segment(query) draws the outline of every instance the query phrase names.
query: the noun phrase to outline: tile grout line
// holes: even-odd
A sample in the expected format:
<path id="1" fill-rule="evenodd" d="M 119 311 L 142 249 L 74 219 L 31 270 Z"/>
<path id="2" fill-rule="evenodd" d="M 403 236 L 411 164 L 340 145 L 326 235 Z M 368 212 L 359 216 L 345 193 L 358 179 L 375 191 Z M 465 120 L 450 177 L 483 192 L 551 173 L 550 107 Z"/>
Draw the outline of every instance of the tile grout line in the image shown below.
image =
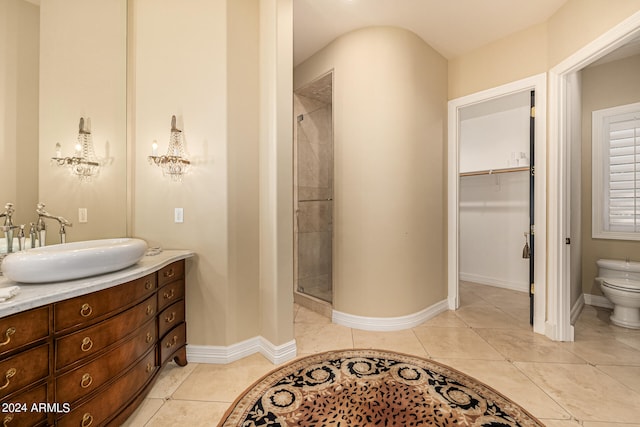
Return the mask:
<path id="1" fill-rule="evenodd" d="M 581 421 L 577 419 L 573 413 L 560 402 L 558 401 L 550 394 L 539 384 L 525 372 L 514 362 L 511 364 L 526 378 L 540 390 L 544 394 L 552 401 L 556 403 L 559 407 L 569 415 L 569 420 L 577 421 L 582 425 L 583 425 Z M 518 363 L 529 363 L 534 364 L 539 362 L 526 362 L 518 361 Z"/>
<path id="2" fill-rule="evenodd" d="M 508 363 L 524 376 L 530 382 L 559 407 L 570 417 L 569 420 L 576 420 L 573 414 L 563 405 L 555 399 L 548 393 L 535 381 L 516 365 L 516 361 L 510 358 L 493 345 L 485 338 L 480 334 L 476 332 L 476 329 L 484 329 L 482 328 L 475 328 L 472 326 L 470 326 L 473 331 L 488 345 L 504 358 L 504 360 Z M 496 308 L 500 312 L 512 318 L 515 318 L 502 310 L 496 304 L 490 303 L 492 307 Z M 535 363 L 534 361 L 529 363 Z M 581 421 L 579 425 L 582 425 Z"/>

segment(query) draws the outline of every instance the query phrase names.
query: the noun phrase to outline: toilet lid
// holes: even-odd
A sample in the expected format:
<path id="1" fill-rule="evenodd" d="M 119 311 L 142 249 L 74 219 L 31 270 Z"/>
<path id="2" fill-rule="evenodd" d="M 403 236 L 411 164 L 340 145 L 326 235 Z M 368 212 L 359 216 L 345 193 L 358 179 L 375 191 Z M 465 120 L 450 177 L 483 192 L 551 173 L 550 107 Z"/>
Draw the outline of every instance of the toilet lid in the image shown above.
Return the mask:
<path id="1" fill-rule="evenodd" d="M 629 292 L 640 293 L 640 281 L 629 280 L 627 279 L 621 279 L 612 278 L 603 280 L 603 285 L 611 288 Z"/>

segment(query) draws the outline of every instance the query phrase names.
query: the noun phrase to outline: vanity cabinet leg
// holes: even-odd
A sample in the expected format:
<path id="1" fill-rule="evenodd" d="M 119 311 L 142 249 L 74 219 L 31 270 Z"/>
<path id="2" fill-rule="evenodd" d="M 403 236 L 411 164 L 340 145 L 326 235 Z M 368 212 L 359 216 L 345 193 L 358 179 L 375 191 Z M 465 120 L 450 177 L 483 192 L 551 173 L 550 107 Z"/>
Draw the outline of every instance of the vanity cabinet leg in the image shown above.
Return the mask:
<path id="1" fill-rule="evenodd" d="M 174 358 L 174 361 L 180 366 L 186 366 L 188 362 L 187 360 L 186 353 L 186 347 L 182 347 L 176 354 Z"/>

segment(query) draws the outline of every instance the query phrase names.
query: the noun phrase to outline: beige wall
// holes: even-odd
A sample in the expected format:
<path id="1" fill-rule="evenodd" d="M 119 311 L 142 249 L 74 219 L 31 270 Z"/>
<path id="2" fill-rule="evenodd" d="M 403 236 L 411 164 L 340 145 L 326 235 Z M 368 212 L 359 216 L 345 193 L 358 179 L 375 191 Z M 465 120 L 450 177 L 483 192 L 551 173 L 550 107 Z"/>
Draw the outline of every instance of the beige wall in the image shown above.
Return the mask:
<path id="1" fill-rule="evenodd" d="M 359 316 L 380 317 L 402 316 L 420 311 L 446 298 L 444 219 L 445 194 L 444 185 L 447 61 L 412 32 L 391 27 L 375 27 L 358 30 L 342 36 L 296 68 L 294 74 L 294 89 L 303 85 L 334 69 L 334 262 L 333 266 L 334 310 Z"/>
<path id="2" fill-rule="evenodd" d="M 164 248 L 188 248 L 198 253 L 188 268 L 187 317 L 190 344 L 224 344 L 228 341 L 226 328 L 233 308 L 228 305 L 229 293 L 228 243 L 229 235 L 228 219 L 227 102 L 227 13 L 225 1 L 193 0 L 187 5 L 167 0 L 134 0 L 133 5 L 133 33 L 134 55 L 130 59 L 130 66 L 134 67 L 134 147 L 134 235 Z M 181 183 L 163 177 L 159 168 L 148 165 L 146 157 L 151 154 L 151 143 L 157 140 L 159 153 L 164 154 L 168 146 L 172 114 L 177 116 L 177 127 L 182 130 L 187 153 L 194 166 Z M 174 208 L 184 208 L 184 223 L 174 223 Z"/>
<path id="3" fill-rule="evenodd" d="M 583 254 L 582 259 L 582 292 L 589 294 L 602 295 L 599 286 L 593 281 L 597 274 L 596 260 L 603 258 L 640 260 L 640 242 L 591 238 L 592 214 L 591 204 L 592 200 L 592 112 L 596 110 L 633 103 L 640 102 L 640 54 L 632 57 L 585 69 L 582 73 L 582 234 L 583 238 L 582 243 Z"/>
<path id="4" fill-rule="evenodd" d="M 293 339 L 293 181 L 292 153 L 293 149 L 292 115 L 293 111 L 292 77 L 293 71 L 293 0 L 260 0 L 260 115 L 259 140 L 260 172 L 259 176 L 260 258 L 260 335 L 276 345 L 291 343 Z"/>
<path id="5" fill-rule="evenodd" d="M 509 36 L 474 51 L 451 60 L 449 66 L 449 100 L 488 89 L 549 70 L 609 30 L 640 10 L 640 0 L 569 0 L 552 16 L 546 22 Z M 599 290 L 593 287 L 592 280 L 595 274 L 594 260 L 598 257 L 588 242 L 582 246 L 585 252 L 582 262 L 582 292 L 600 294 Z M 613 253 L 627 252 L 628 245 L 613 244 L 618 249 L 608 248 L 605 243 L 598 245 L 598 253 Z M 590 174 L 582 179 L 588 181 L 588 186 L 583 186 L 583 207 L 590 202 Z M 582 230 L 588 229 L 588 234 L 582 232 L 585 240 L 590 240 L 590 220 L 591 214 L 589 209 L 588 218 L 582 217 Z M 580 283 L 576 283 L 576 287 L 572 291 L 572 304 L 577 297 L 573 292 L 579 292 Z M 557 208 L 548 200 L 548 212 Z M 590 154 L 588 164 L 583 164 L 583 170 L 590 168 Z"/>
<path id="6" fill-rule="evenodd" d="M 489 44 L 474 51 L 451 60 L 449 64 L 449 99 L 453 99 L 541 73 L 545 72 L 634 13 L 640 11 L 640 0 L 569 0 L 546 22 L 532 27 Z"/>
<path id="7" fill-rule="evenodd" d="M 227 184 L 228 198 L 228 215 L 229 287 L 227 307 L 232 308 L 227 317 L 227 335 L 233 342 L 256 335 L 257 317 L 260 295 L 258 287 L 259 279 L 259 175 L 259 100 L 257 95 L 259 91 L 258 59 L 259 55 L 259 10 L 252 0 L 229 0 L 227 4 L 227 22 L 234 22 L 227 30 L 227 119 L 228 139 L 227 144 L 228 178 Z"/>
<path id="8" fill-rule="evenodd" d="M 548 21 L 548 64 L 550 68 L 556 65 L 569 56 L 636 12 L 640 11 L 640 0 L 568 0 Z"/>
<path id="9" fill-rule="evenodd" d="M 49 0 L 41 2 L 40 75 L 40 108 L 39 197 L 51 214 L 64 217 L 73 222 L 73 227 L 67 230 L 68 239 L 73 241 L 111 237 L 120 237 L 126 234 L 126 142 L 126 38 L 127 8 L 125 0 L 110 1 L 92 0 Z M 55 143 L 60 142 L 63 156 L 72 156 L 76 144 L 80 117 L 90 117 L 92 135 L 96 155 L 104 160 L 99 177 L 88 183 L 82 183 L 64 168 L 50 165 L 50 159 L 55 155 Z M 48 229 L 47 242 L 59 243 L 58 226 L 52 223 Z M 88 209 L 88 220 L 87 224 L 78 224 L 77 219 L 80 206 Z"/>
<path id="10" fill-rule="evenodd" d="M 135 53 L 135 133 L 134 234 L 167 247 L 185 247 L 195 250 L 199 256 L 189 263 L 187 312 L 191 345 L 230 345 L 260 334 L 275 344 L 292 340 L 292 216 L 291 185 L 291 90 L 290 86 L 291 0 L 189 0 L 178 5 L 166 0 L 134 0 Z M 306 76 L 296 76 L 296 87 L 335 67 L 337 86 L 343 73 L 343 88 L 336 87 L 336 117 L 351 111 L 354 120 L 336 133 L 336 141 L 354 141 L 353 147 L 337 148 L 336 163 L 336 202 L 347 203 L 337 209 L 344 232 L 336 247 L 347 262 L 338 273 L 340 280 L 366 279 L 336 295 L 336 309 L 359 315 L 379 317 L 408 314 L 445 298 L 445 187 L 444 132 L 447 62 L 409 33 L 395 32 L 394 36 L 378 43 L 375 57 L 366 57 L 370 48 L 353 51 L 347 46 L 363 46 L 366 38 L 355 34 L 337 40 L 331 47 L 333 58 L 326 51 L 307 64 Z M 583 45 L 585 41 L 571 39 L 566 47 L 551 54 L 549 46 L 566 31 L 577 31 L 592 40 L 591 32 L 566 12 L 549 21 L 450 62 L 449 97 L 456 97 L 548 70 L 565 51 L 571 53 Z M 145 163 L 153 139 L 166 148 L 170 115 L 178 115 L 195 168 L 180 186 L 161 180 L 159 172 Z M 631 13 L 632 2 L 600 2 L 607 5 L 608 22 L 619 22 Z M 381 113 L 393 118 L 397 129 L 385 128 L 369 118 Z M 172 224 L 174 206 L 185 208 L 185 224 Z M 405 141 L 407 150 L 379 142 Z M 401 65 L 393 71 L 380 62 L 384 59 Z M 568 11 L 580 7 L 581 0 L 569 0 Z M 591 6 L 589 19 L 598 21 L 598 8 Z M 394 83 L 390 89 L 378 85 L 390 76 Z M 255 38 L 259 38 L 261 59 L 255 58 Z M 408 52 L 415 62 L 409 65 L 402 57 Z M 254 138 L 259 139 L 257 159 L 250 150 L 257 148 Z M 177 52 L 173 61 L 167 61 L 169 51 Z M 513 69 L 505 73 L 500 64 L 506 64 Z M 397 223 L 388 223 L 388 217 L 398 218 Z M 258 37 L 255 19 L 260 18 Z M 363 233 L 374 228 L 379 234 Z M 372 102 L 381 96 L 385 103 Z M 365 129 L 358 137 L 356 128 Z"/>
<path id="11" fill-rule="evenodd" d="M 548 33 L 546 24 L 540 24 L 489 44 L 467 54 L 460 56 L 449 61 L 448 89 L 448 99 L 454 99 L 544 72 L 548 70 L 547 55 L 547 43 Z"/>
<path id="12" fill-rule="evenodd" d="M 0 4 L 0 157 L 2 164 L 0 168 L 0 211 L 4 211 L 5 203 L 13 203 L 16 210 L 13 218 L 14 224 L 26 224 L 34 220 L 35 211 L 38 195 L 38 120 L 39 12 L 38 7 L 24 0 L 3 0 Z"/>
<path id="13" fill-rule="evenodd" d="M 133 0 L 132 51 L 129 65 L 133 67 L 134 149 L 133 235 L 165 248 L 189 248 L 198 254 L 188 263 L 187 288 L 187 317 L 190 345 L 228 346 L 260 335 L 276 345 L 293 340 L 292 272 L 278 276 L 276 261 L 287 267 L 286 257 L 291 256 L 292 246 L 285 241 L 292 230 L 276 230 L 273 223 L 260 223 L 270 216 L 263 214 L 263 204 L 271 205 L 276 197 L 284 197 L 290 220 L 291 205 L 283 194 L 261 194 L 261 185 L 272 181 L 261 174 L 276 170 L 277 162 L 263 166 L 263 146 L 284 141 L 284 145 L 273 149 L 288 150 L 287 134 L 264 142 L 261 121 L 263 104 L 270 94 L 262 95 L 260 57 L 275 66 L 276 55 L 259 51 L 264 43 L 275 49 L 275 41 L 262 42 L 262 31 L 277 30 L 275 15 L 284 1 L 226 0 L 192 0 L 177 3 L 170 0 Z M 167 148 L 171 116 L 176 114 L 193 167 L 181 183 L 162 178 L 161 170 L 146 163 L 155 139 L 161 152 Z M 173 214 L 176 207 L 184 208 L 184 223 L 174 224 Z M 280 259 L 274 246 L 284 251 L 285 262 Z M 260 20 L 263 12 L 269 15 L 262 26 Z M 272 82 L 264 87 L 275 88 L 277 83 Z M 290 107 L 285 113 L 290 124 Z M 286 164 L 281 174 L 287 175 Z M 292 96 L 289 84 L 287 94 Z"/>
<path id="14" fill-rule="evenodd" d="M 89 207 L 89 228 L 108 236 L 125 234 L 124 187 L 131 186 L 133 197 L 133 234 L 163 248 L 192 248 L 198 255 L 188 263 L 187 318 L 191 345 L 230 345 L 260 334 L 276 345 L 293 339 L 292 305 L 291 98 L 291 0 L 131 0 L 130 62 L 132 182 L 124 182 L 120 136 L 100 136 L 97 146 L 100 153 L 108 139 L 114 166 L 103 171 L 105 182 L 85 188 L 73 180 L 61 181 L 58 171 L 47 163 L 56 141 L 75 140 L 79 115 L 90 115 L 95 133 L 109 121 L 96 112 L 103 108 L 119 118 L 120 90 L 125 65 L 123 61 L 100 62 L 114 46 L 124 43 L 118 24 L 107 24 L 108 11 L 97 13 L 101 20 L 80 20 L 72 13 L 59 17 L 70 21 L 67 29 L 81 31 L 85 38 L 64 33 L 79 44 L 93 31 L 105 35 L 97 41 L 63 52 L 55 52 L 61 35 L 46 29 L 43 40 L 52 54 L 43 58 L 45 68 L 58 53 L 68 68 L 41 81 L 46 93 L 52 95 L 40 111 L 46 127 L 39 169 L 48 173 L 40 181 L 52 211 L 76 219 L 78 207 Z M 309 64 L 305 75 L 296 77 L 297 86 L 335 67 L 340 115 L 354 119 L 344 124 L 336 138 L 354 145 L 340 147 L 335 196 L 343 239 L 335 243 L 344 262 L 338 276 L 346 285 L 336 296 L 337 310 L 365 316 L 395 316 L 415 312 L 446 297 L 445 186 L 446 163 L 444 154 L 447 75 L 447 61 L 409 32 L 386 29 L 372 29 L 343 37 Z M 571 0 L 551 20 L 449 62 L 449 98 L 461 96 L 544 71 L 638 9 L 639 1 Z M 177 115 L 194 168 L 181 185 L 163 179 L 159 170 L 146 164 L 154 139 L 166 150 L 171 115 Z M 75 77 L 87 75 L 109 76 L 108 83 L 86 85 Z M 173 224 L 173 209 L 184 207 L 184 224 Z M 73 226 L 73 240 L 81 240 L 84 228 Z M 97 105 L 90 103 L 104 94 L 113 96 Z M 72 8 L 83 8 L 88 0 L 74 0 Z M 393 119 L 389 123 L 370 120 L 379 115 Z M 365 47 L 374 38 L 376 49 Z M 53 120 L 53 111 L 65 115 Z M 100 69 L 82 69 L 91 64 Z"/>

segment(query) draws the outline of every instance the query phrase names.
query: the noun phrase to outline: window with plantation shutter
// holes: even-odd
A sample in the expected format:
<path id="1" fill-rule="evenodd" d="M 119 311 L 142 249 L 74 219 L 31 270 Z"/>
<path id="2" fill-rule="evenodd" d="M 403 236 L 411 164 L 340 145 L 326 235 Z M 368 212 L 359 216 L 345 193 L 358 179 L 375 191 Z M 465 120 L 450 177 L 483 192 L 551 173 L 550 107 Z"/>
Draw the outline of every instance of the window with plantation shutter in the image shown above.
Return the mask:
<path id="1" fill-rule="evenodd" d="M 599 238 L 633 240 L 640 240 L 640 102 L 596 111 L 592 113 L 593 173 L 593 238 Z"/>

